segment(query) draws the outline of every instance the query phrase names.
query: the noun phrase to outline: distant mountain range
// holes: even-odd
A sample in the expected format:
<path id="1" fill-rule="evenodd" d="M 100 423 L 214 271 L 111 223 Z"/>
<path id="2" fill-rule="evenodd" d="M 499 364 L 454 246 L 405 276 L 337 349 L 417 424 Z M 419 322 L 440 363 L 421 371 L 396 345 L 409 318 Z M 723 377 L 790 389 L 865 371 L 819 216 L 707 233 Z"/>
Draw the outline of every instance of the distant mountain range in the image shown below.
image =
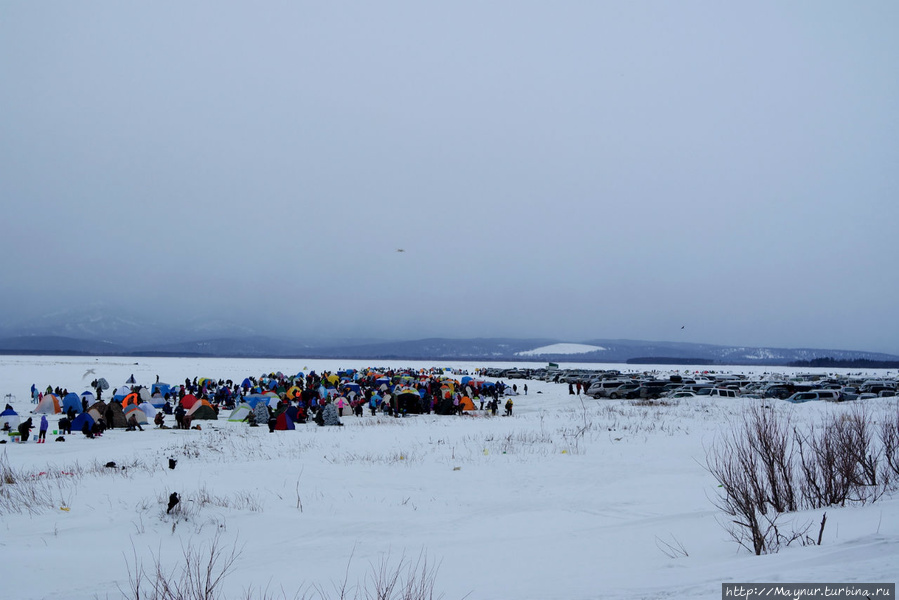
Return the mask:
<path id="1" fill-rule="evenodd" d="M 283 338 L 256 334 L 251 330 L 216 321 L 199 321 L 174 329 L 131 317 L 107 316 L 100 308 L 88 311 L 59 313 L 24 323 L 0 326 L 0 354 L 138 356 L 189 356 L 267 358 L 334 358 L 384 360 L 452 360 L 607 363 L 714 364 L 749 365 L 783 365 L 827 359 L 845 362 L 854 361 L 899 362 L 899 356 L 881 353 L 824 349 L 800 349 L 741 347 L 675 342 L 657 342 L 614 339 L 598 339 L 574 343 L 546 338 L 528 339 L 496 338 L 455 339 L 435 338 L 402 341 L 361 339 Z"/>

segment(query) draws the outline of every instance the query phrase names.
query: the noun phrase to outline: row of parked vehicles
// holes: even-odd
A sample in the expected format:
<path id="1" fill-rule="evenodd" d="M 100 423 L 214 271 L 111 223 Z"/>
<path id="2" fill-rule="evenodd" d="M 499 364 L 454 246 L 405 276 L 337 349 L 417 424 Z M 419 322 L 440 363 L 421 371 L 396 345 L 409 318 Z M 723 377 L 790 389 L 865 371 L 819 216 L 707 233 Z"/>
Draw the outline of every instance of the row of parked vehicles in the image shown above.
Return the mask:
<path id="1" fill-rule="evenodd" d="M 574 385 L 580 384 L 584 393 L 594 398 L 627 399 L 689 398 L 706 396 L 720 398 L 748 397 L 753 398 L 777 398 L 796 403 L 820 400 L 831 401 L 862 400 L 870 398 L 897 396 L 899 381 L 889 378 L 873 379 L 845 376 L 824 376 L 817 374 L 799 374 L 789 377 L 779 374 L 751 378 L 745 375 L 731 374 L 711 374 L 693 377 L 671 375 L 666 379 L 644 374 L 624 374 L 616 370 L 550 369 L 515 369 L 488 369 L 485 375 L 510 379 L 525 378 Z"/>

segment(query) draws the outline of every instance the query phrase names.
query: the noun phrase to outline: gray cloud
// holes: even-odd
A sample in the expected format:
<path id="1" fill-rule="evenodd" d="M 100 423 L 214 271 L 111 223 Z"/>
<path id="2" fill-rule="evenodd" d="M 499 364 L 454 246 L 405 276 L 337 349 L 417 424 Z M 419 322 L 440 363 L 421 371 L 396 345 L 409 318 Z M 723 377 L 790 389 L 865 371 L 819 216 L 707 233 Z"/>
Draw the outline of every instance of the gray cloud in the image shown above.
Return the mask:
<path id="1" fill-rule="evenodd" d="M 723 5 L 716 3 L 497 3 L 322 5 L 314 3 L 170 3 L 143 5 L 91 2 L 46 4 L 8 3 L 0 27 L 0 191 L 7 223 L 0 247 L 5 292 L 0 304 L 7 318 L 100 299 L 163 317 L 216 314 L 265 330 L 401 337 L 475 335 L 549 336 L 575 340 L 614 337 L 755 345 L 814 346 L 899 352 L 893 300 L 899 290 L 896 244 L 899 180 L 898 6 L 893 2 Z"/>

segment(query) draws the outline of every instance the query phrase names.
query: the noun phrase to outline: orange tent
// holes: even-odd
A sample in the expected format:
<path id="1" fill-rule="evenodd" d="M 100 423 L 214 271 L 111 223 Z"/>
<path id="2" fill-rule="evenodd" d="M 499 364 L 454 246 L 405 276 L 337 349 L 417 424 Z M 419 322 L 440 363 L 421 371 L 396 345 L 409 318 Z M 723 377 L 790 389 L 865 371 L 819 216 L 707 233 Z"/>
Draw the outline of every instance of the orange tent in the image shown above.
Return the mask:
<path id="1" fill-rule="evenodd" d="M 460 405 L 463 410 L 467 411 L 471 411 L 476 410 L 472 400 L 467 396 L 463 396 L 460 400 Z"/>
<path id="2" fill-rule="evenodd" d="M 126 395 L 122 402 L 123 409 L 127 408 L 130 405 L 139 406 L 141 401 L 137 393 L 133 392 L 127 395 Z"/>
<path id="3" fill-rule="evenodd" d="M 59 398 L 54 394 L 45 394 L 34 411 L 35 413 L 50 414 L 58 414 L 62 412 L 60 406 Z"/>

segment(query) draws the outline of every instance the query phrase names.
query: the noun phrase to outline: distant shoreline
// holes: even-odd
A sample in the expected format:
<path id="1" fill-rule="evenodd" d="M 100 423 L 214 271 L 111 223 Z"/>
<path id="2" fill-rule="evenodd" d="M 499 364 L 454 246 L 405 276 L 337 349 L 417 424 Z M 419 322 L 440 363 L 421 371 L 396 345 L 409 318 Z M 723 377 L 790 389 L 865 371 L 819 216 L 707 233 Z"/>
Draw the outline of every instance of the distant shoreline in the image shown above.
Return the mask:
<path id="1" fill-rule="evenodd" d="M 816 368 L 875 369 L 899 369 L 899 361 L 879 361 L 867 359 L 856 359 L 844 360 L 828 358 L 819 358 L 806 361 L 736 362 L 732 361 L 722 362 L 701 358 L 683 358 L 662 356 L 633 358 L 625 361 L 615 360 L 604 361 L 586 360 L 576 355 L 533 357 L 458 356 L 448 357 L 430 356 L 353 354 L 349 353 L 338 358 L 349 360 L 428 361 L 450 362 L 457 361 L 491 363 L 536 363 L 561 361 L 600 365 L 607 364 L 686 366 L 708 366 L 712 367 L 733 366 Z M 105 358 L 112 357 L 135 358 L 188 358 L 276 360 L 334 360 L 335 356 L 310 354 L 295 355 L 226 354 L 171 352 L 107 353 L 84 352 L 65 350 L 0 350 L 0 356 L 81 357 Z"/>

